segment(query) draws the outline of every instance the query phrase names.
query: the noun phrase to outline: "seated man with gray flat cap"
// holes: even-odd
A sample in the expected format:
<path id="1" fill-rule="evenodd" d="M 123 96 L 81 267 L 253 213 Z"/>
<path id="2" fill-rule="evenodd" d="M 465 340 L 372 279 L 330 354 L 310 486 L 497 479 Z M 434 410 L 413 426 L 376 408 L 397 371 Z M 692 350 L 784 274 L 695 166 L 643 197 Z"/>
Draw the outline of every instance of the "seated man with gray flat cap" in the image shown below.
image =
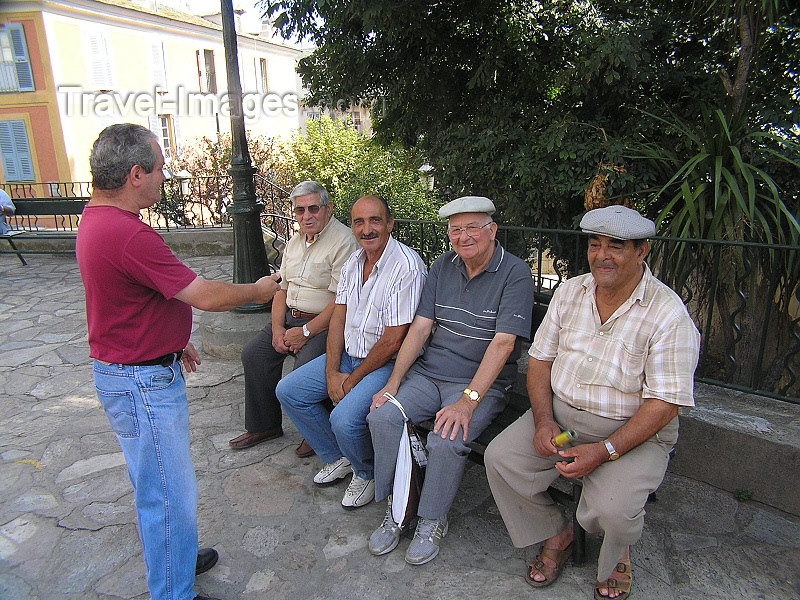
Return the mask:
<path id="1" fill-rule="evenodd" d="M 388 499 L 388 507 L 383 521 L 369 539 L 370 553 L 384 555 L 398 546 L 402 530 L 392 515 L 391 496 L 399 443 L 405 425 L 401 412 L 386 396 L 394 394 L 413 423 L 435 418 L 434 430 L 427 437 L 429 456 L 417 514 L 419 518 L 414 537 L 404 559 L 413 566 L 427 563 L 438 555 L 440 541 L 448 532 L 447 515 L 460 485 L 471 443 L 506 406 L 505 394 L 515 378 L 520 353 L 519 340 L 530 336 L 533 295 L 531 270 L 522 260 L 510 254 L 496 241 L 497 225 L 492 218 L 496 206 L 487 198 L 471 196 L 454 200 L 439 209 L 439 217 L 448 218 L 448 235 L 454 250 L 441 255 L 431 267 L 414 320 L 400 349 L 392 372 L 385 387 L 374 395 L 368 421 L 375 454 L 375 500 Z"/>
<path id="2" fill-rule="evenodd" d="M 624 599 L 629 596 L 632 580 L 629 547 L 641 537 L 647 498 L 662 482 L 669 454 L 678 436 L 678 406 L 693 406 L 693 377 L 699 354 L 699 334 L 679 295 L 654 277 L 645 261 L 649 248 L 647 238 L 655 235 L 655 223 L 624 206 L 611 206 L 586 212 L 579 225 L 589 236 L 588 259 L 591 272 L 565 281 L 556 290 L 530 348 L 527 385 L 531 409 L 492 441 L 484 455 L 487 475 L 496 503 L 516 548 L 544 542 L 524 577 L 533 587 L 545 587 L 555 582 L 572 550 L 573 527 L 546 491 L 559 475 L 569 478 L 583 477 L 583 490 L 575 515 L 587 532 L 605 534 L 598 561 L 594 598 Z M 572 430 L 575 436 L 566 446 L 553 439 L 563 430 Z"/>

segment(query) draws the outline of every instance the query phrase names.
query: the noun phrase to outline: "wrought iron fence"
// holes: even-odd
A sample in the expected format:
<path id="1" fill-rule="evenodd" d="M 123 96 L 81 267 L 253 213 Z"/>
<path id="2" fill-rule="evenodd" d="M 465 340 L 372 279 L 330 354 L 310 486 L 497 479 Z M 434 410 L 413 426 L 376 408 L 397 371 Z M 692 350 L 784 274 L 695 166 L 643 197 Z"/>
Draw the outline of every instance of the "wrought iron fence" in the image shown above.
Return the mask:
<path id="1" fill-rule="evenodd" d="M 696 377 L 698 381 L 800 403 L 800 253 L 798 247 L 654 237 L 649 262 L 654 273 L 681 296 L 702 335 L 701 355 Z M 554 289 L 567 278 L 588 271 L 585 236 L 577 231 L 500 226 L 497 237 L 506 249 L 529 263 L 538 302 L 547 302 Z M 225 207 L 233 200 L 229 176 L 170 180 L 164 183 L 161 201 L 142 214 L 143 220 L 158 229 L 215 228 L 231 226 Z M 266 235 L 270 240 L 270 261 L 278 264 L 284 244 L 296 230 L 287 191 L 263 177 L 256 178 L 256 196 L 265 206 L 260 218 Z M 450 247 L 443 222 L 397 220 L 393 234 L 400 240 L 417 250 L 428 265 Z M 86 197 L 92 191 L 86 182 L 5 184 L 1 185 L 14 198 L 64 199 Z"/>
<path id="2" fill-rule="evenodd" d="M 12 199 L 52 199 L 56 200 L 74 198 L 85 198 L 91 196 L 91 184 L 88 182 L 25 182 L 23 183 L 4 183 L 0 184 L 0 189 L 4 190 Z"/>
<path id="3" fill-rule="evenodd" d="M 171 178 L 162 185 L 160 200 L 150 208 L 140 211 L 141 219 L 153 228 L 165 230 L 195 228 L 214 228 L 229 227 L 231 223 L 226 208 L 232 201 L 232 182 L 230 176 L 215 176 L 211 177 Z M 288 191 L 279 186 L 267 178 L 257 174 L 254 179 L 257 200 L 264 205 L 261 216 L 262 225 L 266 231 L 277 233 L 284 242 L 290 236 L 293 220 Z M 5 183 L 0 186 L 14 200 L 56 200 L 85 199 L 91 196 L 92 187 L 90 182 L 31 182 L 27 183 Z M 41 217 L 35 224 L 21 216 L 9 218 L 13 227 L 20 229 L 59 229 L 73 231 L 77 228 L 78 218 L 63 222 L 63 215 L 54 214 L 50 220 Z M 57 227 L 48 224 L 60 218 L 62 225 Z"/>
<path id="4" fill-rule="evenodd" d="M 793 402 L 800 403 L 800 273 L 797 267 L 800 256 L 800 247 L 657 237 L 651 240 L 651 251 L 648 260 L 653 273 L 681 296 L 702 336 L 700 359 L 696 375 L 698 381 Z M 546 301 L 556 287 L 568 278 L 588 271 L 586 235 L 576 231 L 499 226 L 498 239 L 506 249 L 525 260 L 530 265 L 538 301 Z M 420 250 L 420 255 L 428 265 L 449 246 L 444 223 L 397 220 L 395 228 L 396 238 Z"/>

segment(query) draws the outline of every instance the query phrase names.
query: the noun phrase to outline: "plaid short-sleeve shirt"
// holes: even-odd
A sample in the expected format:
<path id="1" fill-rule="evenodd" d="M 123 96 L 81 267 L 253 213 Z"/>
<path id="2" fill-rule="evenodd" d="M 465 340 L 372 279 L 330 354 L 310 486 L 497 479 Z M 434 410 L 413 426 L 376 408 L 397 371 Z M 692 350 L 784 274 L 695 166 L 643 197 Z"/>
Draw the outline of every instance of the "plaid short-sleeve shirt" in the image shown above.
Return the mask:
<path id="1" fill-rule="evenodd" d="M 573 406 L 600 416 L 616 419 L 630 418 L 637 412 L 644 398 L 655 398 L 682 406 L 693 406 L 693 379 L 698 360 L 700 336 L 680 297 L 672 290 L 653 276 L 646 264 L 644 275 L 632 294 L 605 323 L 601 324 L 595 298 L 596 285 L 591 273 L 567 280 L 555 292 L 545 318 L 536 335 L 529 351 L 531 357 L 545 361 L 552 361 L 551 386 L 555 396 Z"/>

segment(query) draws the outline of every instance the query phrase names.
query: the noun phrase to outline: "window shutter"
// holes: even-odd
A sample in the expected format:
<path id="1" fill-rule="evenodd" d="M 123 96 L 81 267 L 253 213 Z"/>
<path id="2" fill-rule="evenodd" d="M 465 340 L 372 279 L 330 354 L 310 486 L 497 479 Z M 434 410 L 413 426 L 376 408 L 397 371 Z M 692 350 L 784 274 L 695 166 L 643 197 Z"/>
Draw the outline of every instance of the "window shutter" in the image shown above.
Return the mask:
<path id="1" fill-rule="evenodd" d="M 177 114 L 173 116 L 173 121 L 174 137 L 175 147 L 173 153 L 175 157 L 182 155 L 181 148 L 182 139 L 181 126 L 181 117 Z"/>
<path id="2" fill-rule="evenodd" d="M 88 63 L 89 71 L 89 79 L 93 87 L 97 90 L 111 90 L 113 87 L 110 57 L 110 53 L 106 39 L 102 32 L 91 32 L 88 37 L 88 41 L 89 59 Z"/>
<path id="3" fill-rule="evenodd" d="M 19 91 L 35 91 L 34 84 L 27 47 L 24 30 L 21 24 L 7 24 L 8 29 L 19 87 Z"/>
<path id="4" fill-rule="evenodd" d="M 21 120 L 0 121 L 0 151 L 6 181 L 34 181 L 35 176 L 25 123 Z"/>
<path id="5" fill-rule="evenodd" d="M 165 62 L 163 44 L 160 42 L 153 42 L 151 46 L 152 67 L 153 79 L 155 88 L 163 90 L 167 90 L 167 82 Z"/>

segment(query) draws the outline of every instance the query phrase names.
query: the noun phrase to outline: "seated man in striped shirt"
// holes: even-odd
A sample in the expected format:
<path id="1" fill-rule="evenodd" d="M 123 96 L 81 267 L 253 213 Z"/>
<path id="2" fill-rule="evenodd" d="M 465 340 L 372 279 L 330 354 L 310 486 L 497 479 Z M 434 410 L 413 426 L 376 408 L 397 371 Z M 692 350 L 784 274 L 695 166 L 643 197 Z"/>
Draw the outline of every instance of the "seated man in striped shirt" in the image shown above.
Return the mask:
<path id="1" fill-rule="evenodd" d="M 404 560 L 415 565 L 427 563 L 438 555 L 440 539 L 448 532 L 447 514 L 458 490 L 472 442 L 506 406 L 505 394 L 515 378 L 520 351 L 518 340 L 530 336 L 533 295 L 531 270 L 523 261 L 507 252 L 495 239 L 497 227 L 491 217 L 496 208 L 488 198 L 470 196 L 454 200 L 439 209 L 440 217 L 449 219 L 447 232 L 454 249 L 439 257 L 432 266 L 413 322 L 398 354 L 394 369 L 385 387 L 374 396 L 368 421 L 375 451 L 376 500 L 390 499 L 382 525 L 370 536 L 369 549 L 375 555 L 387 554 L 397 546 L 403 529 L 392 519 L 391 497 L 398 447 L 404 425 L 400 409 L 386 401 L 385 392 L 396 396 L 410 419 L 418 423 L 435 417 L 435 425 L 427 440 L 429 457 L 418 509 L 419 522 Z"/>
<path id="2" fill-rule="evenodd" d="M 314 478 L 315 484 L 323 486 L 332 484 L 353 472 L 353 476 L 342 501 L 344 509 L 354 509 L 371 502 L 374 496 L 373 451 L 366 419 L 374 393 L 384 385 L 393 367 L 393 358 L 400 346 L 413 319 L 426 276 L 426 267 L 417 253 L 390 236 L 394 222 L 386 201 L 375 196 L 365 196 L 356 201 L 351 210 L 351 229 L 360 247 L 343 264 L 328 333 L 326 354 L 307 363 L 281 380 L 276 389 L 276 394 L 285 411 L 322 461 L 323 467 Z M 322 403 L 329 396 L 335 406 L 330 416 Z"/>

